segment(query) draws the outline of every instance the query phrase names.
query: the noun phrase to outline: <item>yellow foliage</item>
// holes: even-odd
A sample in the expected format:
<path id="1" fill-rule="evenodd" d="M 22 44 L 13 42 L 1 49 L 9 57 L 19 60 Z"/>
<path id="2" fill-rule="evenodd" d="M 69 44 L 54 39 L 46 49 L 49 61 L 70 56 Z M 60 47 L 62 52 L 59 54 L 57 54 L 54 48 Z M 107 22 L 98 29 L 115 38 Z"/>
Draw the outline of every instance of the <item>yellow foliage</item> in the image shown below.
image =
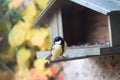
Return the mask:
<path id="1" fill-rule="evenodd" d="M 44 9 L 46 6 L 49 0 L 35 0 L 35 1 L 38 5 L 40 9 Z"/>
<path id="2" fill-rule="evenodd" d="M 36 29 L 32 28 L 31 30 L 31 27 L 33 27 L 32 23 L 35 18 L 35 17 L 38 13 L 36 7 L 35 7 L 35 2 L 32 0 L 31 0 L 25 9 L 20 12 L 24 15 L 25 22 L 23 22 L 19 21 L 14 27 L 12 30 L 12 31 L 9 35 L 9 41 L 10 45 L 14 47 L 14 43 L 12 38 L 12 34 L 15 40 L 15 44 L 16 42 L 17 46 L 21 45 L 26 39 L 30 44 L 32 46 L 37 46 L 42 50 L 46 50 L 47 48 L 47 51 L 50 47 L 50 43 L 49 40 L 50 40 L 48 36 L 49 36 L 49 34 L 48 30 L 44 28 Z M 48 0 L 43 1 L 43 0 L 40 1 L 36 0 L 34 1 L 38 1 L 36 3 L 39 4 L 43 5 L 44 3 L 44 6 L 47 4 Z M 27 38 L 26 36 L 27 33 Z"/>
<path id="3" fill-rule="evenodd" d="M 41 51 L 48 50 L 50 50 L 50 34 L 45 40 L 43 44 L 42 46 L 41 44 Z"/>
<path id="4" fill-rule="evenodd" d="M 15 47 L 15 43 L 18 47 L 19 46 L 24 42 L 26 38 L 25 39 L 26 35 L 26 32 L 23 28 L 18 25 L 15 25 L 9 34 L 8 37 L 9 44 L 13 47 Z"/>
<path id="5" fill-rule="evenodd" d="M 25 22 L 26 20 L 29 21 L 31 24 L 35 18 L 35 17 L 37 14 L 37 9 L 36 9 L 34 1 L 30 1 L 30 2 L 25 9 L 20 12 L 24 15 Z"/>
<path id="6" fill-rule="evenodd" d="M 31 56 L 31 51 L 30 50 L 25 48 L 26 47 L 21 47 L 23 48 L 20 48 L 16 56 L 17 58 L 16 57 L 17 61 L 17 65 L 18 63 L 17 67 L 18 65 L 17 70 L 17 76 L 18 80 L 26 80 L 28 77 L 29 67 L 28 69 L 29 63 L 29 59 Z"/>
<path id="7" fill-rule="evenodd" d="M 24 48 L 19 49 L 17 56 L 18 65 L 19 63 L 20 65 L 20 60 L 22 60 L 23 64 L 27 62 L 31 55 L 31 51 L 30 50 L 23 47 Z"/>
<path id="8" fill-rule="evenodd" d="M 42 50 L 49 50 L 50 48 L 50 41 L 49 28 L 39 28 L 39 29 L 32 25 L 33 21 L 34 21 L 36 16 L 40 14 L 37 13 L 41 11 L 37 10 L 35 3 L 38 4 L 38 5 L 40 9 L 46 8 L 45 7 L 47 4 L 49 0 L 31 0 L 27 6 L 25 6 L 27 7 L 20 12 L 24 15 L 23 19 L 24 17 L 25 22 L 23 22 L 19 21 L 12 29 L 12 30 L 9 34 L 8 38 L 9 42 L 12 47 L 15 47 L 15 44 L 16 44 L 18 46 L 22 45 L 26 40 L 29 44 L 28 45 L 32 47 L 36 46 Z M 19 79 L 24 80 L 25 78 L 24 70 L 25 70 L 28 74 L 29 70 L 28 69 L 29 59 L 31 56 L 32 55 L 30 50 L 27 49 L 23 47 L 21 48 L 20 48 L 18 53 L 17 56 L 18 68 L 17 77 L 18 75 Z M 46 69 L 45 67 L 45 63 L 48 62 L 44 59 L 36 59 L 34 62 L 34 67 L 35 67 L 33 71 L 34 72 L 35 70 L 36 74 L 37 75 L 42 76 L 51 75 L 51 72 L 49 68 Z M 16 9 L 17 8 L 22 4 L 23 0 L 12 0 L 14 1 L 9 4 L 10 9 L 13 5 Z M 23 63 L 24 67 L 24 69 L 23 68 L 21 62 Z M 14 45 L 14 41 L 15 43 Z"/>
<path id="9" fill-rule="evenodd" d="M 49 30 L 46 28 L 40 28 L 40 30 L 41 34 L 39 36 L 43 37 L 43 41 L 42 40 L 41 38 L 41 42 L 43 42 L 42 44 L 38 46 L 41 50 L 41 51 L 46 50 L 50 50 L 50 39 Z"/>
<path id="10" fill-rule="evenodd" d="M 47 29 L 45 28 L 41 28 L 39 29 L 31 29 L 29 33 L 27 35 L 27 39 L 29 42 L 31 46 L 36 46 L 43 50 L 49 49 L 50 44 L 49 46 L 50 42 L 49 41 L 49 33 Z M 45 44 L 46 42 L 47 40 L 47 44 Z"/>
<path id="11" fill-rule="evenodd" d="M 44 71 L 45 69 L 44 65 L 45 65 L 46 62 L 47 64 L 47 60 L 46 60 L 42 58 L 38 58 L 40 59 L 36 59 L 34 63 L 34 67 L 38 70 L 40 71 Z"/>
<path id="12" fill-rule="evenodd" d="M 26 49 L 24 47 L 19 50 L 16 57 L 17 57 L 16 59 L 17 59 L 17 64 L 18 64 L 18 71 L 17 71 L 17 77 L 21 78 L 20 80 L 23 80 L 29 76 L 27 76 L 29 71 L 29 59 L 31 55 L 31 51 L 29 49 Z M 22 78 L 21 77 L 22 77 Z"/>
<path id="13" fill-rule="evenodd" d="M 18 26 L 19 26 L 26 31 L 27 31 L 32 27 L 32 23 L 31 23 L 27 20 L 24 21 L 26 22 L 19 21 L 17 25 Z"/>
<path id="14" fill-rule="evenodd" d="M 35 31 L 36 33 L 38 29 L 32 28 L 28 30 L 27 33 L 26 39 L 28 42 L 29 44 L 30 42 L 33 37 L 35 33 Z M 31 43 L 30 45 L 32 46 Z"/>
<path id="15" fill-rule="evenodd" d="M 11 0 L 11 1 L 8 6 L 10 7 L 8 8 L 14 8 L 12 7 L 16 8 L 20 7 L 22 4 L 24 0 Z"/>
<path id="16" fill-rule="evenodd" d="M 34 66 L 37 71 L 37 73 L 47 75 L 45 74 L 50 75 L 51 75 L 51 72 L 49 68 L 45 68 L 45 65 L 47 62 L 48 61 L 43 58 L 38 58 L 40 59 L 36 59 L 34 63 Z"/>
<path id="17" fill-rule="evenodd" d="M 42 75 L 52 75 L 50 69 L 49 68 L 45 68 L 45 65 L 47 62 L 48 61 L 43 58 L 38 58 L 40 59 L 36 59 L 34 62 L 34 66 L 36 70 L 36 73 Z"/>

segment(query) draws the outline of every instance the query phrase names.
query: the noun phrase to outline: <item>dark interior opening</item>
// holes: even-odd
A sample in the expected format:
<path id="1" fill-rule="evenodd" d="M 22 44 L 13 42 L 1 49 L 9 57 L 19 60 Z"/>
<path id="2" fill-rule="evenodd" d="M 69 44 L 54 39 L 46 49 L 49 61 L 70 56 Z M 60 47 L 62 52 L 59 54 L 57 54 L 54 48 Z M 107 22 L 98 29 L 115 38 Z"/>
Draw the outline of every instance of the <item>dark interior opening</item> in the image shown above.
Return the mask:
<path id="1" fill-rule="evenodd" d="M 67 1 L 69 2 L 66 2 L 66 4 L 61 6 L 62 13 L 63 29 L 64 38 L 67 42 L 68 46 L 80 45 L 87 44 L 91 45 L 96 44 L 103 44 L 107 42 L 109 42 L 109 38 L 108 23 L 108 16 L 102 14 L 87 8 L 80 5 L 72 2 L 71 1 Z"/>

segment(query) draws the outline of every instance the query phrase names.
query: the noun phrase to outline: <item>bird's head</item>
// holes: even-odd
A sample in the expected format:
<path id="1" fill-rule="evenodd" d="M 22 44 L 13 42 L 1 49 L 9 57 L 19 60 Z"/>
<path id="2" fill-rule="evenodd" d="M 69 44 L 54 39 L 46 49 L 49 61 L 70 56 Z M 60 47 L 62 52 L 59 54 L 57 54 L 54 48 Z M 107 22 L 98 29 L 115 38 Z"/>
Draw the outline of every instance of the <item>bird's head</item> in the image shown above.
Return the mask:
<path id="1" fill-rule="evenodd" d="M 57 36 L 56 38 L 55 36 L 54 43 L 55 44 L 62 45 L 64 42 L 63 38 L 59 36 Z"/>

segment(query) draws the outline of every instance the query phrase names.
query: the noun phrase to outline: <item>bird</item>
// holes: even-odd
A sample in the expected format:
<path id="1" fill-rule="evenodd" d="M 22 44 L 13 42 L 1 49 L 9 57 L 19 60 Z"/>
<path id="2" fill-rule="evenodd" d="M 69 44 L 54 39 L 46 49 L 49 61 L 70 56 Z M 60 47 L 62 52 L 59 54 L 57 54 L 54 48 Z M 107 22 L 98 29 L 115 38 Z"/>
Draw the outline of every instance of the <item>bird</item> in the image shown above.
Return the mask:
<path id="1" fill-rule="evenodd" d="M 53 42 L 53 46 L 51 48 L 50 53 L 46 59 L 46 60 L 50 60 L 52 56 L 55 56 L 55 58 L 59 58 L 60 56 L 64 57 L 63 54 L 63 52 L 64 54 L 67 48 L 67 44 L 65 40 L 60 36 L 58 36 L 54 38 Z"/>

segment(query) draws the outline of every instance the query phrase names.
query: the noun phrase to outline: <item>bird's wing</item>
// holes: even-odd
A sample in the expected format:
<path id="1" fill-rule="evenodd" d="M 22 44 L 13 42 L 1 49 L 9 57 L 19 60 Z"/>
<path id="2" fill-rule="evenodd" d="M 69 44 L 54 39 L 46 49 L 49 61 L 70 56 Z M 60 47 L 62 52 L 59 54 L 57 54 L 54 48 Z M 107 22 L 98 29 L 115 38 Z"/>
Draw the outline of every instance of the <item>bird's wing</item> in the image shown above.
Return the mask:
<path id="1" fill-rule="evenodd" d="M 64 47 L 64 53 L 67 49 L 67 44 L 65 40 Z"/>

